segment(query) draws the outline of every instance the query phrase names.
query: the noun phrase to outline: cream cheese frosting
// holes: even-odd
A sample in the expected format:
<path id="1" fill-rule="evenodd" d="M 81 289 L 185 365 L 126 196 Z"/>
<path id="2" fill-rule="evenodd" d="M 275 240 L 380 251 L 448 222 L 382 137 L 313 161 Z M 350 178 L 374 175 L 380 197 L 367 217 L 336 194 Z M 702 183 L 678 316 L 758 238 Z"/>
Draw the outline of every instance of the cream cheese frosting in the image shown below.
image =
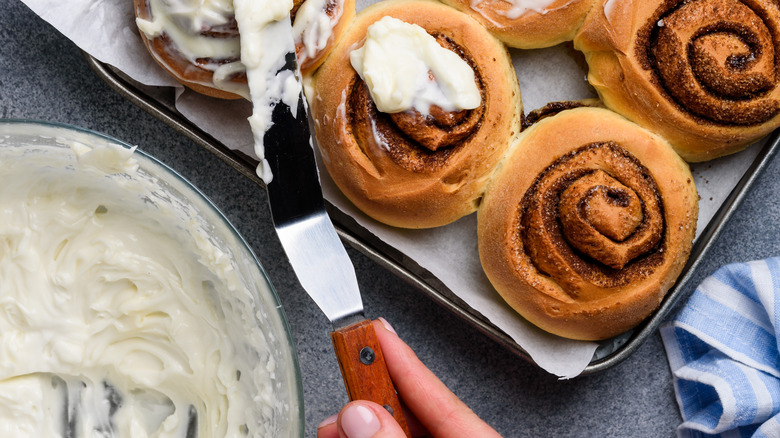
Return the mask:
<path id="1" fill-rule="evenodd" d="M 295 44 L 302 43 L 301 62 L 323 49 L 332 37 L 332 33 L 340 15 L 331 18 L 327 13 L 327 2 L 323 0 L 306 0 L 299 9 L 291 32 L 290 13 L 294 5 L 292 0 L 148 0 L 153 17 L 149 20 L 137 18 L 136 25 L 150 39 L 165 33 L 191 63 L 213 69 L 214 85 L 223 90 L 235 93 L 251 101 L 253 109 L 249 121 L 253 136 L 253 148 L 259 163 L 256 172 L 266 185 L 272 181 L 273 174 L 265 157 L 264 136 L 272 124 L 272 111 L 277 103 L 284 102 L 295 114 L 302 89 L 294 71 L 283 69 L 286 53 L 295 53 Z M 239 31 L 238 38 L 213 38 L 200 31 L 205 28 L 217 28 L 228 24 L 234 19 Z M 232 84 L 228 78 L 244 71 L 247 76 L 248 88 Z M 233 62 L 201 63 L 198 59 L 238 59 Z"/>
<path id="2" fill-rule="evenodd" d="M 255 325 L 254 318 L 261 316 L 229 253 L 216 246 L 205 225 L 190 214 L 193 207 L 164 192 L 152 191 L 138 177 L 140 170 L 133 151 L 118 146 L 94 148 L 75 141 L 60 153 L 0 148 L 0 288 L 0 435 L 5 438 L 39 436 L 186 437 L 230 437 L 263 436 L 274 430 L 274 413 L 280 410 L 274 380 L 280 374 L 266 334 Z"/>
<path id="3" fill-rule="evenodd" d="M 265 157 L 264 136 L 273 124 L 272 115 L 275 106 L 281 102 L 287 105 L 295 115 L 303 87 L 296 77 L 297 71 L 285 69 L 286 55 L 295 53 L 294 39 L 290 23 L 290 11 L 293 6 L 293 0 L 269 0 L 265 1 L 247 0 L 234 0 L 236 11 L 236 18 L 240 32 L 241 46 L 241 58 L 246 70 L 253 112 L 249 119 L 254 141 L 254 151 L 261 162 L 257 169 L 258 176 L 268 185 L 272 180 L 273 174 Z"/>
<path id="4" fill-rule="evenodd" d="M 447 111 L 474 109 L 481 104 L 481 95 L 472 68 L 455 53 L 443 47 L 421 27 L 387 16 L 369 26 L 363 45 L 350 53 L 351 65 L 368 86 L 370 94 L 378 110 L 387 113 L 396 113 L 414 109 L 423 114 L 428 114 L 433 104 Z"/>
<path id="5" fill-rule="evenodd" d="M 205 84 L 248 98 L 246 88 L 231 82 L 228 78 L 243 71 L 243 66 L 239 60 L 240 43 L 238 38 L 231 37 L 229 32 L 222 30 L 229 28 L 234 15 L 233 0 L 148 0 L 151 13 L 151 19 L 136 18 L 136 24 L 141 32 L 151 39 L 164 34 L 189 63 L 198 65 L 213 72 L 213 84 Z M 217 32 L 221 30 L 225 33 L 216 38 L 203 30 L 210 29 Z M 205 59 L 212 59 L 217 62 L 197 62 Z"/>
<path id="6" fill-rule="evenodd" d="M 302 64 L 309 59 L 315 58 L 320 51 L 324 50 L 329 42 L 334 36 L 333 30 L 336 24 L 341 17 L 342 8 L 337 8 L 334 15 L 330 16 L 326 13 L 328 0 L 306 0 L 300 7 L 296 13 L 293 25 L 293 32 L 296 44 L 302 44 L 303 49 L 298 58 L 299 63 Z"/>
<path id="7" fill-rule="evenodd" d="M 241 21 L 259 21 L 257 17 L 242 17 L 241 11 L 236 16 L 236 9 L 243 8 L 233 3 L 241 0 L 148 0 L 152 17 L 148 19 L 136 18 L 136 25 L 150 39 L 165 34 L 181 54 L 192 63 L 213 71 L 214 84 L 206 84 L 250 99 L 247 89 L 232 82 L 228 79 L 244 72 L 247 63 L 252 61 L 244 58 L 242 44 L 246 45 L 252 39 L 231 37 L 226 33 L 215 37 L 206 33 L 203 29 L 212 29 L 219 34 L 220 29 L 229 28 L 232 20 Z M 299 62 L 315 57 L 317 53 L 324 49 L 333 36 L 333 29 L 341 16 L 341 7 L 333 17 L 327 14 L 328 7 L 327 0 L 306 0 L 299 8 L 293 24 L 294 32 L 294 42 L 302 47 Z M 255 1 L 256 14 L 264 15 L 283 7 L 288 14 L 293 7 L 292 0 Z M 197 61 L 204 59 L 212 59 L 221 61 L 209 63 Z M 230 63 L 223 60 L 236 59 Z"/>

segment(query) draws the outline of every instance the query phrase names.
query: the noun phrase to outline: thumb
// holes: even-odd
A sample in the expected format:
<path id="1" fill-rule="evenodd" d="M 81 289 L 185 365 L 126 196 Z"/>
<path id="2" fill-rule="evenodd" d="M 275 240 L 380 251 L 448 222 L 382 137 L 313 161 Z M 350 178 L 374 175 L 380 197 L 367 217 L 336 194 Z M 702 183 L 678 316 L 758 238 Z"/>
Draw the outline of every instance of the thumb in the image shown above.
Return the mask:
<path id="1" fill-rule="evenodd" d="M 338 416 L 338 424 L 339 436 L 343 438 L 405 438 L 406 436 L 402 429 L 389 412 L 377 403 L 362 400 L 358 400 L 349 403 L 341 410 Z"/>

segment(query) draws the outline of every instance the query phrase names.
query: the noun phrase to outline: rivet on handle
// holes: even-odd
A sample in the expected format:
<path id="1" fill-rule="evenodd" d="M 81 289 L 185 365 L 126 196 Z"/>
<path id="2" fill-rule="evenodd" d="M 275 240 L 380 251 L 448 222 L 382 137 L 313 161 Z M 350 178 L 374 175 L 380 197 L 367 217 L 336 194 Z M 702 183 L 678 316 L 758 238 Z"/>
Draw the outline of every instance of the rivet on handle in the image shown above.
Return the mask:
<path id="1" fill-rule="evenodd" d="M 375 352 L 371 348 L 366 346 L 361 349 L 359 355 L 360 360 L 363 364 L 368 365 L 372 364 L 375 359 Z"/>

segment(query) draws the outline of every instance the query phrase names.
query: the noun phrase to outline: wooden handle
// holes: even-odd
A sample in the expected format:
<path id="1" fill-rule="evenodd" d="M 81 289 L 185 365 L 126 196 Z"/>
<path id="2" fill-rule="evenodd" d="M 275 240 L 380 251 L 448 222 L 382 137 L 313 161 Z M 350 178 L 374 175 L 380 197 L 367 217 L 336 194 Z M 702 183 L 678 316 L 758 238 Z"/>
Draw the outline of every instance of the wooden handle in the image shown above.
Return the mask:
<path id="1" fill-rule="evenodd" d="M 330 333 L 331 337 L 347 391 L 350 400 L 367 400 L 375 402 L 385 407 L 393 416 L 405 432 L 407 436 L 411 436 L 396 392 L 388 372 L 384 357 L 373 327 L 369 320 L 365 320 Z"/>

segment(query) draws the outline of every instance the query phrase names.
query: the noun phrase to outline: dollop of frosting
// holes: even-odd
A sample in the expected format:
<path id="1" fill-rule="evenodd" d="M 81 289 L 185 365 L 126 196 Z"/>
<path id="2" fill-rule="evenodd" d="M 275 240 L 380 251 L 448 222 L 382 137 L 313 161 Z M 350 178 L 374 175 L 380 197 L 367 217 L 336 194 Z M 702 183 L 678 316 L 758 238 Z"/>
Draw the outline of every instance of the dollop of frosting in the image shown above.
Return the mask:
<path id="1" fill-rule="evenodd" d="M 452 111 L 477 108 L 481 103 L 481 96 L 472 67 L 457 54 L 443 47 L 421 27 L 387 16 L 369 26 L 364 44 L 350 53 L 350 61 L 354 69 L 368 86 L 372 98 L 378 110 L 385 113 L 397 113 L 413 109 L 425 115 L 429 114 L 432 106 L 436 106 L 446 111 Z"/>

